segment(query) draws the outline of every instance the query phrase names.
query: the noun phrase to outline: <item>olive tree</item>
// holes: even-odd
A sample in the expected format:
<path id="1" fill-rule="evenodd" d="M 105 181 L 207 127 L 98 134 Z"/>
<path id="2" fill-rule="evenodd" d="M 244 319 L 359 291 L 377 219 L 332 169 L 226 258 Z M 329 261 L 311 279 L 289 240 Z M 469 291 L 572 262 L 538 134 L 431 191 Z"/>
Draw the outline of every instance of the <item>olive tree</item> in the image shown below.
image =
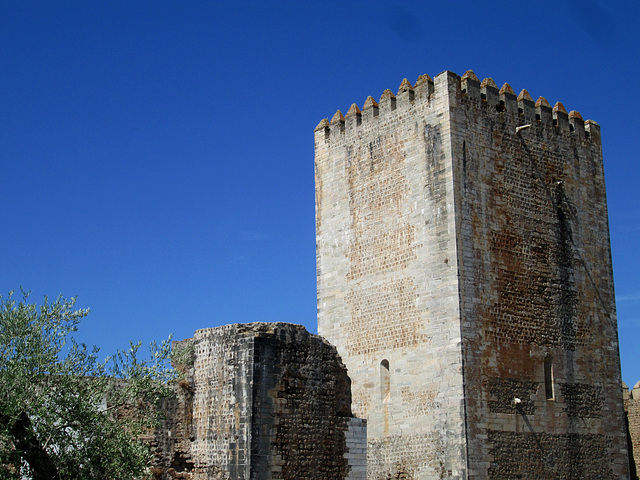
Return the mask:
<path id="1" fill-rule="evenodd" d="M 0 300 L 0 478 L 44 480 L 140 478 L 152 459 L 149 448 L 142 438 L 152 432 L 158 417 L 156 405 L 161 397 L 169 393 L 169 382 L 175 377 L 169 361 L 170 341 L 151 345 L 149 355 L 142 359 L 138 358 L 139 342 L 105 360 L 99 360 L 97 348 L 88 349 L 86 345 L 76 343 L 71 336 L 89 309 L 75 309 L 75 298 L 65 299 L 61 296 L 51 303 L 46 296 L 41 305 L 28 302 L 28 293 L 22 292 L 22 300 L 16 301 L 12 293 Z"/>

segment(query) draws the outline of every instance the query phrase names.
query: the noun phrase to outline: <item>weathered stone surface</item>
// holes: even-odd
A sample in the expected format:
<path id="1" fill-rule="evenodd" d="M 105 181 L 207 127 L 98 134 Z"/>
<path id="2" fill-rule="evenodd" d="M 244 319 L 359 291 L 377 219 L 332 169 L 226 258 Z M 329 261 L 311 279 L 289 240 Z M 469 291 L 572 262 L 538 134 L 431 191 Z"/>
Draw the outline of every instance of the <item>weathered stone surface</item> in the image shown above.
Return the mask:
<path id="1" fill-rule="evenodd" d="M 628 474 L 612 273 L 600 136 L 597 124 L 568 114 L 559 102 L 553 110 L 545 100 L 535 104 L 526 90 L 518 99 L 508 83 L 498 92 L 491 82 L 480 85 L 476 78 L 445 72 L 436 76 L 428 95 L 399 95 L 394 103 L 380 101 L 378 115 L 366 117 L 350 128 L 315 134 L 316 205 L 319 333 L 336 345 L 352 380 L 354 414 L 368 419 L 368 476 L 369 480 L 452 478 L 626 478 Z"/>
<path id="2" fill-rule="evenodd" d="M 302 326 L 279 323 L 253 323 L 198 330 L 193 338 L 176 344 L 176 348 L 191 350 L 193 356 L 184 367 L 185 377 L 177 387 L 176 397 L 166 403 L 167 418 L 164 426 L 157 433 L 158 459 L 155 471 L 157 478 L 220 479 L 228 480 L 295 479 L 363 479 L 362 472 L 366 467 L 366 422 L 351 417 L 351 395 L 348 375 L 334 348 L 318 336 L 309 334 Z"/>
<path id="3" fill-rule="evenodd" d="M 623 393 L 624 405 L 627 421 L 628 446 L 629 450 L 630 476 L 631 480 L 637 480 L 640 467 L 640 382 L 637 383 L 632 390 L 629 390 L 623 381 Z"/>
<path id="4" fill-rule="evenodd" d="M 451 165 L 445 162 L 450 145 L 447 108 L 449 94 L 446 74 L 434 78 L 434 93 L 413 101 L 408 95 L 398 96 L 394 106 L 381 101 L 378 116 L 363 123 L 356 129 L 326 140 L 316 135 L 316 172 L 319 332 L 336 345 L 348 368 L 352 383 L 354 414 L 368 419 L 368 479 L 462 477 L 465 467 L 462 375 L 461 371 L 460 326 L 456 324 L 458 304 L 455 237 L 447 234 L 455 228 L 452 208 Z M 385 389 L 381 379 L 388 374 L 389 389 Z"/>

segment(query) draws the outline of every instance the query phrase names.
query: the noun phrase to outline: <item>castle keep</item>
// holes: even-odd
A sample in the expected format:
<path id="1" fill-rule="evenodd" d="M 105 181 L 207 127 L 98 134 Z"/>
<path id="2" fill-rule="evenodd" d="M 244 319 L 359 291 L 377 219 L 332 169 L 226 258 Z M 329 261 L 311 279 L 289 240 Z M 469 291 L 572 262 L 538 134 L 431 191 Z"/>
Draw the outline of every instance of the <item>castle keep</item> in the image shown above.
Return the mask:
<path id="1" fill-rule="evenodd" d="M 556 103 L 553 109 L 544 97 L 534 101 L 525 89 L 518 96 L 507 83 L 499 90 L 491 78 L 481 81 L 470 70 L 461 77 L 449 72 L 418 78 L 414 86 L 404 79 L 397 94 L 384 90 L 379 102 L 368 97 L 361 111 L 357 105 L 320 122 L 315 131 L 318 322 L 319 337 L 296 325 L 255 323 L 198 330 L 193 338 L 175 344 L 183 376 L 172 399 L 165 404 L 166 420 L 153 439 L 157 455 L 153 478 L 205 480 L 423 480 L 446 479 L 492 480 L 533 479 L 539 480 L 626 479 L 634 479 L 640 456 L 640 383 L 630 392 L 621 382 L 608 221 L 599 126 Z"/>
<path id="2" fill-rule="evenodd" d="M 368 420 L 368 479 L 543 479 L 628 478 L 628 469 L 605 188 L 599 126 L 557 103 L 553 108 L 542 96 L 535 102 L 525 89 L 518 96 L 507 83 L 500 90 L 490 78 L 481 82 L 470 70 L 462 78 L 448 71 L 432 78 L 423 75 L 413 85 L 403 80 L 397 96 L 387 89 L 378 102 L 369 96 L 361 110 L 354 103 L 344 117 L 339 110 L 330 121 L 324 119 L 315 129 L 316 219 L 317 227 L 318 332 L 336 346 L 352 381 L 352 413 Z"/>

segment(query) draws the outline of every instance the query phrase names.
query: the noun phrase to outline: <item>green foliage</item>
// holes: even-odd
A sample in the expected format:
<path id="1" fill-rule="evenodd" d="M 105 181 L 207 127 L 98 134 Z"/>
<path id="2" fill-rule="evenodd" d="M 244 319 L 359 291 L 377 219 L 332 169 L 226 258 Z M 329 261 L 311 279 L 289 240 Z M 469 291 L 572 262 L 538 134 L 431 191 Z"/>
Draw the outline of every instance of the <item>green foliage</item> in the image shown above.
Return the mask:
<path id="1" fill-rule="evenodd" d="M 184 372 L 189 367 L 193 366 L 195 355 L 195 348 L 192 340 L 183 340 L 183 341 L 175 343 L 171 355 L 171 362 L 180 372 Z"/>
<path id="2" fill-rule="evenodd" d="M 158 419 L 157 401 L 169 393 L 168 383 L 177 376 L 169 364 L 170 339 L 159 345 L 151 344 L 150 357 L 138 359 L 140 344 L 131 344 L 128 350 L 120 351 L 111 359 L 99 361 L 97 348 L 89 349 L 83 344 L 78 344 L 70 337 L 83 317 L 89 313 L 88 309 L 74 309 L 75 298 L 68 300 L 61 297 L 50 303 L 46 297 L 40 306 L 28 303 L 28 293 L 23 292 L 23 299 L 17 303 L 11 292 L 6 299 L 0 299 L 0 478 L 7 480 L 25 478 L 54 480 L 81 479 L 127 479 L 141 477 L 152 458 L 149 448 L 139 439 L 145 434 L 149 434 Z"/>

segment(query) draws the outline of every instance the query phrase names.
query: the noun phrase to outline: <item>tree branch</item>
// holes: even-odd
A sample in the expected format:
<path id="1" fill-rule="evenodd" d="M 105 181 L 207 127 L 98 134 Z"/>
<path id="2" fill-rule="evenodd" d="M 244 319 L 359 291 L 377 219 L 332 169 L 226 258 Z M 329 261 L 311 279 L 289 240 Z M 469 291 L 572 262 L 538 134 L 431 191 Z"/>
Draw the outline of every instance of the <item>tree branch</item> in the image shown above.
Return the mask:
<path id="1" fill-rule="evenodd" d="M 47 452 L 40 443 L 37 437 L 31 427 L 31 421 L 26 412 L 22 412 L 15 420 L 5 414 L 0 414 L 0 422 L 8 427 L 9 432 L 13 438 L 15 447 L 24 461 L 28 463 L 33 475 L 33 480 L 60 480 L 60 478 L 57 467 Z"/>

